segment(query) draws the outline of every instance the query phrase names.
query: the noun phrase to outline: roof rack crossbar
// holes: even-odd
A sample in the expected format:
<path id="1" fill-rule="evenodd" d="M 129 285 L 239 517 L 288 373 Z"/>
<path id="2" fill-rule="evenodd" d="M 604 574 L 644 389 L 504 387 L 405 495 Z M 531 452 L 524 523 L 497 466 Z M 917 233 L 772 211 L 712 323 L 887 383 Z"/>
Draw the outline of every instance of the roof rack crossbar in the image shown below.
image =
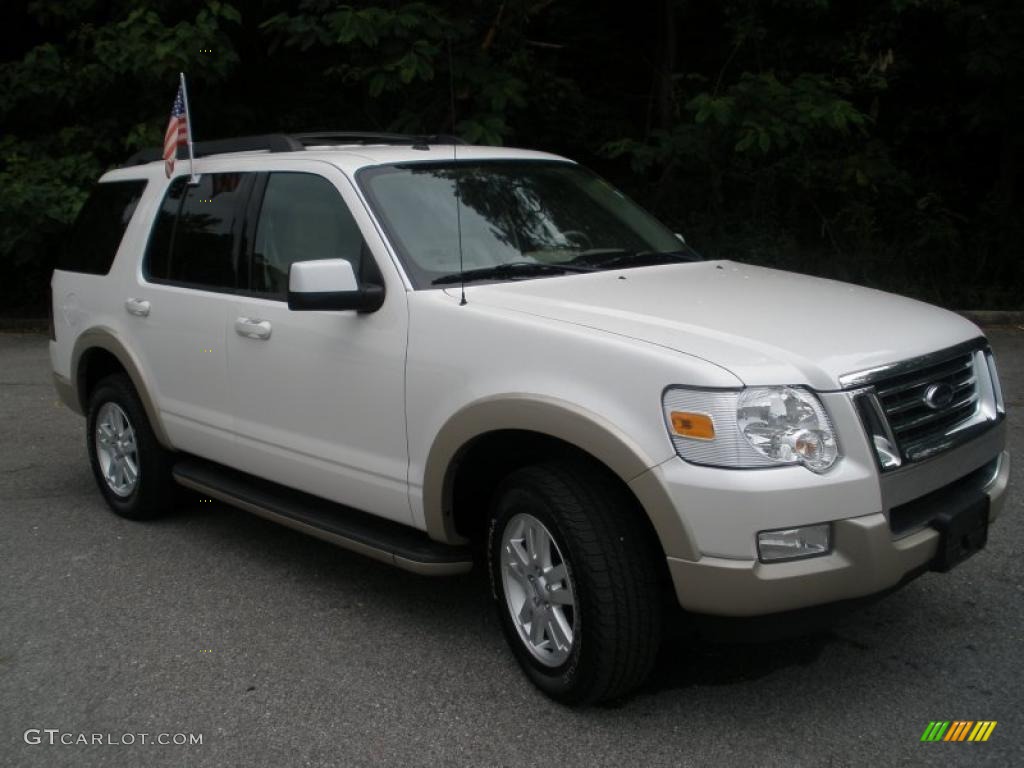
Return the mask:
<path id="1" fill-rule="evenodd" d="M 285 152 L 301 150 L 303 145 L 286 134 L 265 134 L 194 142 L 193 147 L 195 157 L 236 152 L 267 150 L 274 152 Z M 125 164 L 130 166 L 148 163 L 162 159 L 163 149 L 154 147 L 140 150 L 131 156 Z M 178 146 L 176 159 L 187 159 L 188 155 L 187 147 Z"/>
<path id="2" fill-rule="evenodd" d="M 416 148 L 426 148 L 431 144 L 466 144 L 464 140 L 454 136 L 438 134 L 434 135 L 421 135 L 396 133 L 331 131 L 325 132 L 286 134 L 268 134 L 195 142 L 193 146 L 195 157 L 251 151 L 290 152 L 303 150 L 306 146 L 327 145 L 337 146 L 381 144 L 398 145 L 410 145 Z M 136 152 L 126 161 L 125 166 L 139 165 L 162 159 L 162 148 L 146 148 Z M 187 159 L 187 147 L 178 146 L 176 158 L 180 160 Z"/>

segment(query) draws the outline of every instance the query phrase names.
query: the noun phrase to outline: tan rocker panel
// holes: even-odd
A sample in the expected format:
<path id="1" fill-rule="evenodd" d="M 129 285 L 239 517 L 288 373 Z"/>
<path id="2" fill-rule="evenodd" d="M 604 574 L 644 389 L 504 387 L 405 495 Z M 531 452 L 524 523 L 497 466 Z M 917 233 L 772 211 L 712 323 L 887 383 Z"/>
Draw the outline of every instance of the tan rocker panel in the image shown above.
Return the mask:
<path id="1" fill-rule="evenodd" d="M 630 487 L 651 521 L 667 556 L 696 560 L 697 554 L 692 537 L 663 487 L 648 470 L 660 462 L 651 458 L 634 442 L 614 425 L 599 415 L 568 402 L 536 395 L 512 393 L 478 400 L 459 410 L 440 430 L 432 446 L 426 463 L 423 487 L 425 521 L 428 534 L 436 540 L 451 543 L 463 541 L 454 528 L 453 506 L 454 460 L 473 439 L 494 431 L 507 430 L 529 431 L 555 438 L 575 446 L 604 464 Z"/>

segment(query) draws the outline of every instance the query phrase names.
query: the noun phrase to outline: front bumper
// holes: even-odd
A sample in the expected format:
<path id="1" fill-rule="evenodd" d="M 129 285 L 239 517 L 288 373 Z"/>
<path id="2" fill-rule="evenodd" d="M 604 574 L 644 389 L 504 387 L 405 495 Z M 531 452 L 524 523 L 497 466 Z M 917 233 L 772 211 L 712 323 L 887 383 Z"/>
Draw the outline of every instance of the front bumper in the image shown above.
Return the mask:
<path id="1" fill-rule="evenodd" d="M 875 477 L 873 497 L 866 489 L 864 495 L 882 511 L 843 517 L 841 505 L 824 507 L 818 521 L 828 520 L 832 512 L 833 548 L 829 555 L 788 562 L 764 564 L 756 556 L 738 557 L 709 553 L 698 535 L 697 546 L 702 554 L 693 560 L 668 556 L 669 568 L 679 603 L 690 612 L 721 616 L 760 616 L 866 596 L 893 588 L 929 566 L 936 554 L 941 534 L 925 522 L 909 532 L 893 535 L 888 511 L 905 502 L 906 482 L 899 486 L 899 495 Z M 1003 450 L 1006 426 L 1002 424 L 966 447 L 930 461 L 929 478 L 962 478 L 991 464 L 994 468 L 977 491 L 989 496 L 989 521 L 995 520 L 1003 508 L 1010 471 L 1010 455 Z M 734 542 L 752 540 L 751 529 L 812 523 L 801 498 L 825 499 L 826 488 L 790 492 L 794 510 L 789 521 L 778 519 L 780 500 L 774 493 L 749 494 L 747 508 L 730 510 L 733 521 L 720 517 L 720 528 L 732 529 Z M 678 487 L 673 494 L 684 516 L 687 508 L 687 490 Z M 920 497 L 944 487 L 942 480 L 930 486 L 916 483 Z M 771 520 L 763 515 L 767 507 Z"/>

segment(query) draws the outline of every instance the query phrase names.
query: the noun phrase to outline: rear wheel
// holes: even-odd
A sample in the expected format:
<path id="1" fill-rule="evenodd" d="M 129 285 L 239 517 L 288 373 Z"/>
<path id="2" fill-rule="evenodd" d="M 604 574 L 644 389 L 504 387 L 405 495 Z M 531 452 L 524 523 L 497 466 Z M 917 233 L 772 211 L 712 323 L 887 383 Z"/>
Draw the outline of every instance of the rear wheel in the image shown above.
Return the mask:
<path id="1" fill-rule="evenodd" d="M 657 557 L 633 499 L 601 470 L 581 462 L 541 464 L 517 470 L 503 482 L 496 493 L 488 544 L 492 587 L 504 633 L 526 675 L 551 698 L 567 703 L 590 703 L 622 696 L 641 684 L 650 673 L 661 642 L 663 604 L 657 566 Z"/>
<path id="2" fill-rule="evenodd" d="M 140 400 L 129 378 L 122 373 L 103 378 L 90 395 L 87 423 L 87 443 L 93 473 L 100 490 L 111 509 L 117 514 L 130 519 L 144 519 L 157 516 L 171 507 L 174 487 L 171 475 L 171 455 L 157 441 Z"/>

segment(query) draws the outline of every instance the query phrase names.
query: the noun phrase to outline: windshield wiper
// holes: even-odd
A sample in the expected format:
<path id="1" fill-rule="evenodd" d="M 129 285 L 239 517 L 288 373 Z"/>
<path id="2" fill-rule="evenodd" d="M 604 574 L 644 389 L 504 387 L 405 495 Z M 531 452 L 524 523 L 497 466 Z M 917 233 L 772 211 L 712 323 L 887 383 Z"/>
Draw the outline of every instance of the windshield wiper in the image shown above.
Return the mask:
<path id="1" fill-rule="evenodd" d="M 604 268 L 611 268 L 623 266 L 644 266 L 688 262 L 701 261 L 702 257 L 690 248 L 668 251 L 629 251 L 625 249 L 610 249 L 595 249 L 581 253 L 569 261 L 569 265 L 583 265 Z"/>
<path id="2" fill-rule="evenodd" d="M 466 270 L 461 273 L 453 273 L 433 279 L 432 284 L 450 284 L 480 280 L 562 274 L 569 272 L 588 272 L 593 271 L 588 267 L 570 264 L 554 264 L 525 261 L 505 262 L 497 265 Z"/>

